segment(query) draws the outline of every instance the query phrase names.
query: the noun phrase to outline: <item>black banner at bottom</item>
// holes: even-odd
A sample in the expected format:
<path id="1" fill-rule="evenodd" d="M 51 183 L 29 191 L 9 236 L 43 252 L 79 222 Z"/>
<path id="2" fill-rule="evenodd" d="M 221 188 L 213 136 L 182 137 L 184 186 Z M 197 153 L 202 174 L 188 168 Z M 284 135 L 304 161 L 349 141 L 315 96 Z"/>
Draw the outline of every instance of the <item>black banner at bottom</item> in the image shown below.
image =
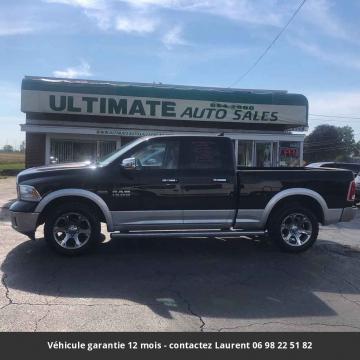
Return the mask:
<path id="1" fill-rule="evenodd" d="M 0 345 L 1 355 L 14 358 L 27 357 L 47 358 L 51 359 L 100 357 L 105 358 L 142 358 L 150 354 L 159 358 L 193 355 L 211 358 L 235 358 L 256 359 L 264 358 L 268 359 L 277 358 L 296 359 L 300 358 L 313 359 L 321 357 L 325 359 L 339 359 L 344 356 L 351 358 L 360 358 L 360 333 L 0 333 Z"/>

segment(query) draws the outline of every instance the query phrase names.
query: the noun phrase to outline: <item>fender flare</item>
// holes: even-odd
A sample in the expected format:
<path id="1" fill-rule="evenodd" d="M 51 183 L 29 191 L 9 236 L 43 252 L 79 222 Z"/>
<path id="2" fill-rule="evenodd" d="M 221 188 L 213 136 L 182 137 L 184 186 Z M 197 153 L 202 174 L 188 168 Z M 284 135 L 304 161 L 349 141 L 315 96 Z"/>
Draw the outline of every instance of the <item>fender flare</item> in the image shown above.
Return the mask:
<path id="1" fill-rule="evenodd" d="M 305 188 L 293 188 L 281 191 L 272 197 L 266 206 L 263 213 L 261 221 L 261 226 L 265 226 L 270 214 L 273 209 L 279 202 L 287 197 L 294 196 L 307 196 L 313 198 L 319 204 L 322 209 L 324 217 L 324 221 L 327 217 L 328 207 L 326 202 L 324 198 L 318 193 L 312 190 Z"/>
<path id="2" fill-rule="evenodd" d="M 48 194 L 40 201 L 36 207 L 35 212 L 41 213 L 48 204 L 54 200 L 62 197 L 71 196 L 82 197 L 87 199 L 93 202 L 99 207 L 103 214 L 106 221 L 108 230 L 111 231 L 113 230 L 113 223 L 111 214 L 109 209 L 107 205 L 103 199 L 98 195 L 90 191 L 86 190 L 73 188 L 68 188 L 70 189 L 65 189 L 57 190 Z"/>

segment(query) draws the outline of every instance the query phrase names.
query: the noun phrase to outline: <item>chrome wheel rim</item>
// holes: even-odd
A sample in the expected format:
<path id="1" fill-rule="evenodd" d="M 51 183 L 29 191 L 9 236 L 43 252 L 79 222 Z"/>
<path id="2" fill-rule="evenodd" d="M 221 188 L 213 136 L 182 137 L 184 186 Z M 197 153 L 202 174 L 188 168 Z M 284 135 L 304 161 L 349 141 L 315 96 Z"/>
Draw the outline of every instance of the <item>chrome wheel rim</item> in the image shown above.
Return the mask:
<path id="1" fill-rule="evenodd" d="M 287 215 L 284 219 L 281 224 L 281 236 L 284 242 L 291 246 L 299 247 L 303 245 L 309 241 L 312 235 L 312 225 L 310 220 L 305 214 L 299 213 L 294 213 Z"/>
<path id="2" fill-rule="evenodd" d="M 55 240 L 62 248 L 69 249 L 77 249 L 82 247 L 89 241 L 91 234 L 91 226 L 89 220 L 83 215 L 79 213 L 75 212 L 70 212 L 61 215 L 57 218 L 54 224 L 53 231 L 53 235 Z"/>

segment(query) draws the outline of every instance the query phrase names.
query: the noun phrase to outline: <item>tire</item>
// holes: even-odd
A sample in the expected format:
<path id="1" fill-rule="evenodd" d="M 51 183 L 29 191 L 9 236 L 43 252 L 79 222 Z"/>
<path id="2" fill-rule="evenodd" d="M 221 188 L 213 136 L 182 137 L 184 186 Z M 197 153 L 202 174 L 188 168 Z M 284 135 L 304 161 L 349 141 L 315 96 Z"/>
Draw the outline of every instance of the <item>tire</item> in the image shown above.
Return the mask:
<path id="1" fill-rule="evenodd" d="M 100 233 L 101 228 L 99 219 L 96 216 L 96 211 L 90 206 L 86 204 L 71 202 L 73 203 L 64 203 L 51 210 L 47 216 L 46 216 L 44 228 L 44 237 L 47 242 L 56 252 L 67 255 L 78 255 L 89 251 L 94 246 L 99 243 Z"/>
<path id="2" fill-rule="evenodd" d="M 272 214 L 268 223 L 268 229 L 270 237 L 283 251 L 294 253 L 299 253 L 304 251 L 311 247 L 315 242 L 317 238 L 319 229 L 319 225 L 317 217 L 311 209 L 295 204 L 290 204 L 276 211 Z"/>

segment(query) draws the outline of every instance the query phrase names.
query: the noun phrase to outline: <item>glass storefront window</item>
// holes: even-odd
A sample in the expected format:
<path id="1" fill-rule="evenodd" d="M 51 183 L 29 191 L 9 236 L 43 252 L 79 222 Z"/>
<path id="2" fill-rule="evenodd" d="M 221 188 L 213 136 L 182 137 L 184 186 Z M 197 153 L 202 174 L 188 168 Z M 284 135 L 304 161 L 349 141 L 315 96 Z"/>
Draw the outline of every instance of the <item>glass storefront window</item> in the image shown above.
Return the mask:
<path id="1" fill-rule="evenodd" d="M 115 151 L 116 149 L 116 142 L 114 141 L 99 141 L 98 144 L 98 152 L 97 159 L 102 158 L 107 155 Z"/>
<path id="2" fill-rule="evenodd" d="M 51 158 L 50 162 L 57 163 L 88 161 L 94 162 L 96 160 L 112 152 L 116 149 L 116 141 L 95 141 L 97 140 L 89 141 L 76 140 L 62 139 L 51 139 L 50 146 L 50 154 Z"/>
<path id="3" fill-rule="evenodd" d="M 256 142 L 256 166 L 259 167 L 271 167 L 272 165 L 272 142 Z"/>
<path id="4" fill-rule="evenodd" d="M 253 166 L 253 141 L 245 141 L 239 140 L 238 143 L 238 165 L 241 166 L 249 167 Z"/>
<path id="5" fill-rule="evenodd" d="M 279 143 L 277 142 L 273 142 L 272 145 L 272 165 L 273 167 L 277 167 L 279 166 L 279 162 L 278 149 Z"/>
<path id="6" fill-rule="evenodd" d="M 279 166 L 291 167 L 295 167 L 300 166 L 300 142 L 279 142 Z"/>

